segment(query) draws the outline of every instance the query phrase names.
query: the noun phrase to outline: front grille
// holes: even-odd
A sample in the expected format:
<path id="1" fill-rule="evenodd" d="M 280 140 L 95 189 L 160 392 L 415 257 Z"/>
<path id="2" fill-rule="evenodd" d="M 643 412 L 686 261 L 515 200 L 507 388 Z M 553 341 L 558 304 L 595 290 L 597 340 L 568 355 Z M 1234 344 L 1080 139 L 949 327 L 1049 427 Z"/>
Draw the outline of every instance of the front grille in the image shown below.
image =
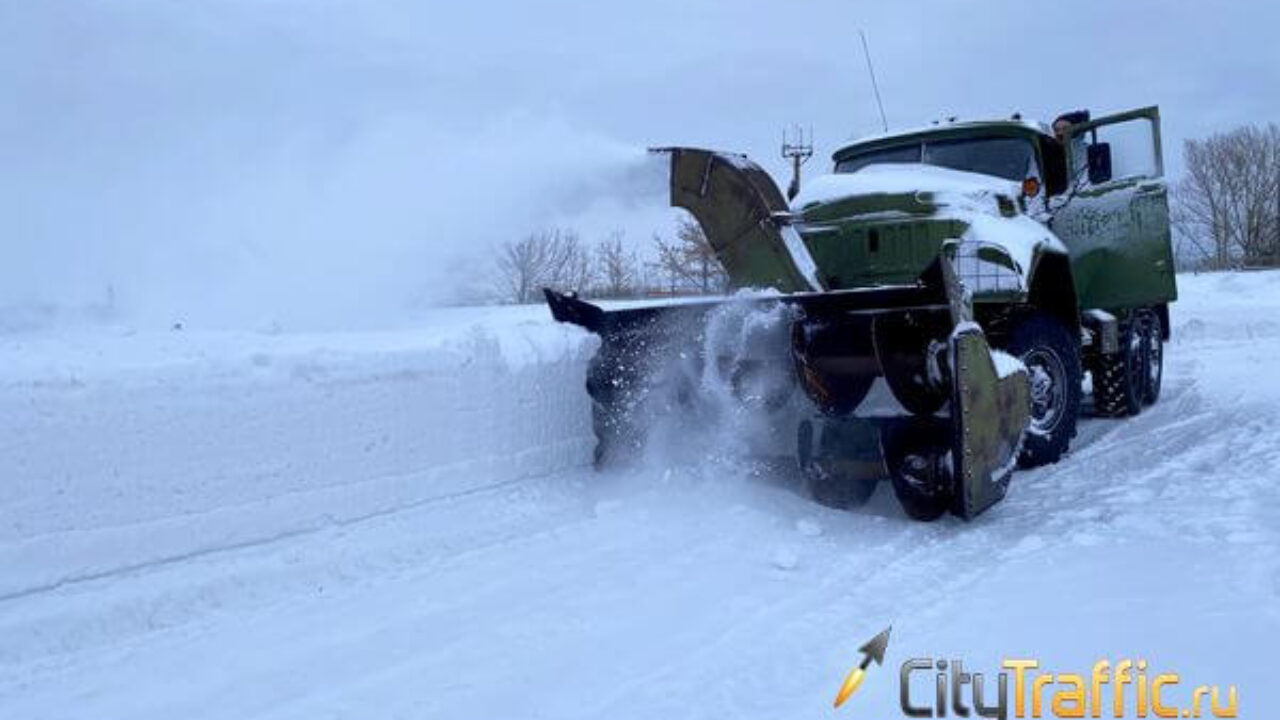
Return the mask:
<path id="1" fill-rule="evenodd" d="M 937 257 L 944 239 L 959 237 L 966 230 L 963 223 L 947 220 L 922 220 L 909 222 L 869 223 L 848 222 L 834 227 L 828 226 L 821 231 L 801 232 L 826 284 L 832 289 L 839 289 L 911 282 Z"/>

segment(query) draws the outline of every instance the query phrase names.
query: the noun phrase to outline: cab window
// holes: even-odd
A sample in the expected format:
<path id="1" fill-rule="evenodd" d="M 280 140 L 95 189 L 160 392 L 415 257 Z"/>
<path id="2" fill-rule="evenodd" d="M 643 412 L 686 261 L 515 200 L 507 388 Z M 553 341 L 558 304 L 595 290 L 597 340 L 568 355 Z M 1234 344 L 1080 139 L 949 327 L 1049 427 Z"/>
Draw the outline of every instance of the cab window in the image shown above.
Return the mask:
<path id="1" fill-rule="evenodd" d="M 995 176 L 1018 182 L 1030 177 L 1041 177 L 1032 143 L 1024 138 L 999 136 L 926 141 L 870 150 L 847 157 L 838 162 L 835 169 L 836 173 L 853 173 L 871 165 L 895 163 L 923 163 L 956 170 Z"/>
<path id="2" fill-rule="evenodd" d="M 1040 177 L 1036 167 L 1032 145 L 1022 138 L 992 138 L 952 140 L 926 143 L 924 153 L 924 163 L 957 170 L 995 176 L 1019 182 L 1030 176 Z"/>
<path id="3" fill-rule="evenodd" d="M 922 146 L 918 143 L 868 151 L 845 159 L 838 162 L 835 169 L 835 173 L 854 173 L 870 165 L 883 164 L 917 164 L 921 162 Z"/>

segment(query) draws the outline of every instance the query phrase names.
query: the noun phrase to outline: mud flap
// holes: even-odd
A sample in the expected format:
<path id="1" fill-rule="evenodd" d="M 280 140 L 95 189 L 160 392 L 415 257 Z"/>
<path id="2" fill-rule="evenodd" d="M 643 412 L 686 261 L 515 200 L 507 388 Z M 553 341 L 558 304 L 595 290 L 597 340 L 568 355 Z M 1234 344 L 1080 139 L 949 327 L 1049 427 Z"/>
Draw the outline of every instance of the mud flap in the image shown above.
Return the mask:
<path id="1" fill-rule="evenodd" d="M 1028 382 L 1026 368 L 1019 368 L 1001 378 L 981 330 L 975 325 L 964 325 L 953 333 L 950 343 L 953 383 L 952 406 L 954 490 L 953 513 L 965 519 L 971 519 L 1004 497 L 1030 417 Z"/>
<path id="2" fill-rule="evenodd" d="M 670 155 L 670 204 L 687 210 L 694 216 L 725 269 L 738 287 L 771 287 L 783 292 L 817 291 L 822 289 L 815 264 L 798 233 L 783 220 L 789 213 L 789 206 L 769 174 L 743 155 L 692 148 L 656 148 L 651 151 Z"/>

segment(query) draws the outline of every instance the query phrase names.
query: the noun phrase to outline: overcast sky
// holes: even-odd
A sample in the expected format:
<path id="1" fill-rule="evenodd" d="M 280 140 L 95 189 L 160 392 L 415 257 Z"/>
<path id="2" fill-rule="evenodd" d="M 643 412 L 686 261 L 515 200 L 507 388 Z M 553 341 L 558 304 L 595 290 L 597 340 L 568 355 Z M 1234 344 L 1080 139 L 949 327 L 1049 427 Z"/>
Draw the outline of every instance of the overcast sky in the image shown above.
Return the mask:
<path id="1" fill-rule="evenodd" d="M 0 0 L 0 243 L 0 307 L 33 302 L 73 305 L 102 299 L 111 286 L 121 307 L 147 322 L 184 318 L 214 325 L 259 325 L 273 320 L 300 327 L 378 324 L 410 305 L 448 298 L 465 258 L 534 228 L 567 223 L 592 236 L 620 226 L 637 245 L 671 218 L 661 207 L 661 185 L 643 163 L 646 145 L 693 144 L 748 152 L 785 182 L 778 135 L 788 122 L 813 127 L 819 154 L 806 170 L 825 171 L 830 153 L 849 138 L 877 131 L 879 123 L 857 33 L 868 33 L 890 127 L 912 126 L 950 115 L 972 118 L 1022 114 L 1041 119 L 1081 106 L 1098 113 L 1150 104 L 1162 106 L 1168 170 L 1177 175 L 1182 141 L 1245 123 L 1280 121 L 1280 5 L 1274 2 L 1173 3 L 1151 2 L 801 2 L 440 2 L 304 0 L 109 0 L 78 2 Z"/>

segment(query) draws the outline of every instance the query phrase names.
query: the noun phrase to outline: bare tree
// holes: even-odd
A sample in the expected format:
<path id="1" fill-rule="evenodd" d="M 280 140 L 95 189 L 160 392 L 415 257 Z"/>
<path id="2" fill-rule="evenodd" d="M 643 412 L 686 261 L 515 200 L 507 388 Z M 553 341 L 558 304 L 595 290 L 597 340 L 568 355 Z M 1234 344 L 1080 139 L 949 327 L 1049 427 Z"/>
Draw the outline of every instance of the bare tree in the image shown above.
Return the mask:
<path id="1" fill-rule="evenodd" d="M 537 302 L 543 286 L 564 290 L 588 290 L 594 283 L 594 270 L 589 251 L 573 230 L 553 229 L 530 234 L 502 246 L 497 254 L 494 282 L 494 295 L 499 302 L 516 303 Z"/>
<path id="2" fill-rule="evenodd" d="M 728 286 L 728 277 L 717 257 L 716 253 L 698 223 L 688 218 L 682 218 L 677 233 L 677 237 L 681 245 L 688 266 L 694 274 L 694 279 L 701 292 L 705 294 L 725 291 Z"/>
<path id="3" fill-rule="evenodd" d="M 1213 269 L 1277 264 L 1280 260 L 1280 127 L 1273 123 L 1267 126 L 1246 126 L 1201 140 L 1187 140 L 1184 147 L 1187 169 L 1187 176 L 1175 190 L 1173 219 L 1181 252 L 1191 255 L 1203 265 Z"/>
<path id="4" fill-rule="evenodd" d="M 677 229 L 675 241 L 668 241 L 655 234 L 653 240 L 657 258 L 653 265 L 663 278 L 670 292 L 695 292 L 703 294 L 722 293 L 728 288 L 729 279 L 699 224 L 685 217 Z"/>
<path id="5" fill-rule="evenodd" d="M 652 237 L 656 258 L 650 265 L 658 275 L 665 290 L 673 294 L 677 292 L 681 285 L 685 274 L 683 259 L 678 246 L 674 243 L 664 240 L 661 235 L 655 233 Z"/>
<path id="6" fill-rule="evenodd" d="M 575 232 L 570 230 L 560 230 L 553 234 L 558 234 L 558 241 L 555 245 L 556 251 L 555 255 L 556 261 L 552 266 L 552 270 L 547 277 L 545 285 L 555 289 L 588 292 L 596 285 L 597 277 L 590 250 Z"/>
<path id="7" fill-rule="evenodd" d="M 624 242 L 625 232 L 619 229 L 614 231 L 596 246 L 595 252 L 597 267 L 598 286 L 596 294 L 603 297 L 618 298 L 628 297 L 635 294 L 640 280 L 640 265 L 637 254 L 634 250 L 628 250 Z"/>

